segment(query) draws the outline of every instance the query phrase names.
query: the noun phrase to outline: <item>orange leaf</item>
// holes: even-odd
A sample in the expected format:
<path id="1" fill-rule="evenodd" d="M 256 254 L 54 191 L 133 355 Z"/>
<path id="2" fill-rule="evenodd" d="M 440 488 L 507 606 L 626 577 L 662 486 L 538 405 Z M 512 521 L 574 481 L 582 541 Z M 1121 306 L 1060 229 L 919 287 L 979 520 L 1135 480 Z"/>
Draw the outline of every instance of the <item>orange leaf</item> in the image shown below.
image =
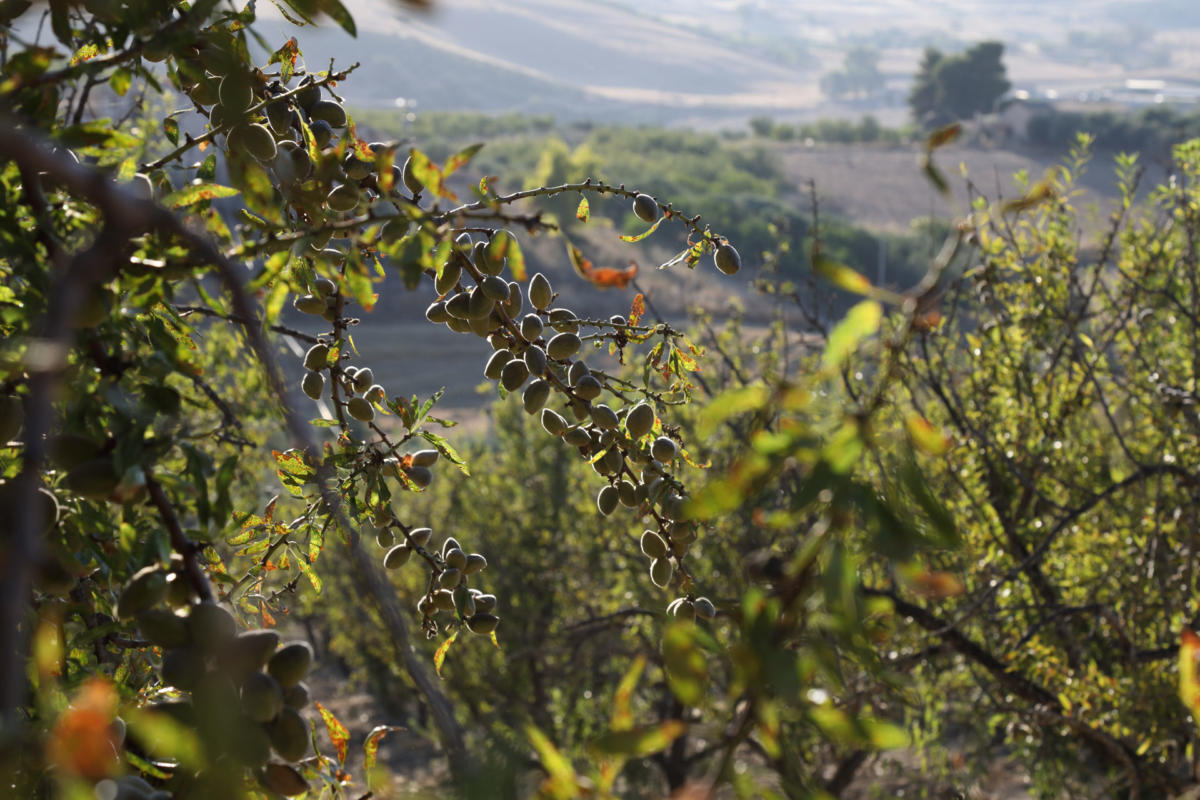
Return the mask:
<path id="1" fill-rule="evenodd" d="M 629 324 L 637 326 L 645 312 L 645 302 L 643 294 L 639 293 L 634 298 L 629 316 Z"/>
<path id="2" fill-rule="evenodd" d="M 948 572 L 923 570 L 907 577 L 913 585 L 913 589 L 917 594 L 934 599 L 942 599 L 961 595 L 966 589 L 960 579 Z"/>
<path id="3" fill-rule="evenodd" d="M 324 721 L 333 744 L 338 754 L 339 764 L 344 764 L 346 759 L 347 747 L 350 736 L 344 725 L 337 719 L 335 715 L 317 701 L 315 704 Z"/>
<path id="4" fill-rule="evenodd" d="M 587 278 L 595 285 L 600 288 L 626 288 L 631 280 L 636 276 L 638 269 L 637 265 L 631 262 L 630 266 L 624 269 L 610 268 L 593 268 L 588 271 Z"/>
<path id="5" fill-rule="evenodd" d="M 69 773 L 93 780 L 97 780 L 113 773 L 119 767 L 118 740 L 112 725 L 117 709 L 119 699 L 111 683 L 104 679 L 93 679 L 83 684 L 70 706 L 59 718 L 47 743 L 47 756 L 49 761 Z"/>
<path id="6" fill-rule="evenodd" d="M 1179 693 L 1182 700 L 1196 718 L 1200 718 L 1200 683 L 1197 679 L 1197 659 L 1200 654 L 1200 638 L 1190 629 L 1186 628 L 1182 631 L 1179 655 Z"/>

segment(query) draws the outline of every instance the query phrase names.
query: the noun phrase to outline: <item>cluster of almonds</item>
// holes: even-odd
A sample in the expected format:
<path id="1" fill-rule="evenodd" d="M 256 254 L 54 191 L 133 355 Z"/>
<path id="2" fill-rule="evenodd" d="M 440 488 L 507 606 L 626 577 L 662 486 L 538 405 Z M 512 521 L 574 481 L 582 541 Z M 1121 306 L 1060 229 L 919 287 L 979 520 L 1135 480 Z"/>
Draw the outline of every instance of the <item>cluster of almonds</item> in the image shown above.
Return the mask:
<path id="1" fill-rule="evenodd" d="M 299 711 L 309 703 L 309 691 L 303 681 L 312 667 L 313 653 L 307 642 L 280 643 L 279 634 L 272 630 L 251 630 L 238 633 L 232 613 L 214 602 L 196 602 L 181 560 L 167 570 L 154 565 L 137 572 L 122 591 L 117 606 L 118 618 L 135 621 L 143 638 L 150 644 L 163 649 L 160 671 L 163 686 L 188 695 L 156 703 L 149 707 L 199 731 L 212 765 L 230 764 L 255 770 L 261 785 L 275 793 L 289 796 L 304 793 L 310 787 L 293 765 L 309 754 L 309 726 Z"/>
<path id="2" fill-rule="evenodd" d="M 738 272 L 741 267 L 740 255 L 734 246 L 726 242 L 722 242 L 714 249 L 714 263 L 718 270 L 727 275 L 732 275 Z M 634 198 L 632 205 L 633 213 L 642 221 L 648 223 L 654 223 L 658 218 L 660 210 L 657 202 L 650 196 L 643 193 L 637 193 Z"/>
<path id="3" fill-rule="evenodd" d="M 473 242 L 469 234 L 463 233 L 456 241 L 459 246 L 435 280 L 436 292 L 444 298 L 430 305 L 426 312 L 427 319 L 461 333 L 471 332 L 484 338 L 520 315 L 524 302 L 521 286 L 514 281 L 507 281 L 501 275 L 507 265 L 507 259 L 490 252 L 486 242 Z M 468 290 L 461 281 L 465 271 L 476 284 Z M 512 236 L 507 232 L 501 232 L 496 236 Z M 463 255 L 464 250 L 470 252 L 470 259 Z"/>
<path id="4" fill-rule="evenodd" d="M 390 521 L 377 532 L 377 543 L 386 550 L 383 562 L 386 569 L 398 569 L 410 560 L 414 552 L 419 553 L 433 567 L 427 592 L 417 602 L 417 610 L 421 614 L 427 629 L 435 629 L 431 621 L 439 611 L 453 612 L 472 633 L 489 634 L 496 630 L 500 619 L 495 613 L 497 602 L 496 596 L 469 586 L 470 579 L 487 568 L 487 560 L 482 554 L 465 552 L 455 537 L 448 537 L 439 551 L 433 552 L 426 549 L 432 537 L 432 529 L 424 527 L 402 531 L 403 541 L 398 542 Z"/>
<path id="5" fill-rule="evenodd" d="M 650 403 L 640 402 L 618 410 L 598 400 L 606 388 L 601 376 L 592 372 L 578 355 L 583 343 L 578 333 L 581 322 L 569 308 L 550 308 L 555 296 L 549 280 L 539 272 L 528 284 L 528 298 L 534 310 L 518 319 L 523 303 L 519 284 L 508 282 L 508 293 L 502 300 L 504 280 L 496 277 L 504 264 L 488 261 L 488 247 L 463 236 L 458 244 L 471 247 L 470 266 L 448 264 L 436 288 L 447 297 L 430 305 L 426 317 L 453 329 L 487 337 L 494 350 L 483 369 L 484 377 L 498 382 L 508 393 L 520 390 L 523 407 L 529 414 L 539 413 L 543 429 L 577 449 L 608 482 L 597 495 L 598 510 L 607 517 L 620 505 L 632 508 L 646 507 L 660 522 L 661 530 L 652 534 L 663 546 L 651 565 L 651 578 L 660 588 L 669 585 L 675 571 L 673 563 L 682 558 L 696 537 L 695 526 L 685 519 L 685 495 L 669 471 L 679 452 L 676 442 L 667 436 L 652 436 L 657 417 Z M 566 411 L 573 420 L 546 406 L 554 389 L 567 397 Z M 468 291 L 460 284 L 464 271 L 476 279 L 475 286 Z M 673 604 L 673 610 L 695 608 L 696 603 L 686 599 L 687 606 Z M 608 322 L 620 329 L 626 320 L 616 316 Z M 712 604 L 706 600 L 698 606 L 701 617 Z M 722 259 L 737 258 L 732 246 Z"/>

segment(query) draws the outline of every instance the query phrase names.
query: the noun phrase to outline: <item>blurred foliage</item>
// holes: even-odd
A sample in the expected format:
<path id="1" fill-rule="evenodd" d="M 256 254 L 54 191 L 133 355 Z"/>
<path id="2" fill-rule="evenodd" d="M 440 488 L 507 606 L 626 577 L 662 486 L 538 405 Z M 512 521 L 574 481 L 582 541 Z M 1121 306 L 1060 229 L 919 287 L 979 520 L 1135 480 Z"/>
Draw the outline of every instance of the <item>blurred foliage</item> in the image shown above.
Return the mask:
<path id="1" fill-rule="evenodd" d="M 1168 106 L 1155 106 L 1130 113 L 1110 111 L 1079 112 L 1048 110 L 1036 113 L 1030 118 L 1026 131 L 1027 138 L 1033 144 L 1065 153 L 1074 146 L 1080 134 L 1088 134 L 1094 138 L 1094 148 L 1109 153 L 1121 152 L 1141 154 L 1144 161 L 1151 163 L 1165 163 L 1171 160 L 1173 146 L 1200 135 L 1200 111 L 1185 111 Z"/>

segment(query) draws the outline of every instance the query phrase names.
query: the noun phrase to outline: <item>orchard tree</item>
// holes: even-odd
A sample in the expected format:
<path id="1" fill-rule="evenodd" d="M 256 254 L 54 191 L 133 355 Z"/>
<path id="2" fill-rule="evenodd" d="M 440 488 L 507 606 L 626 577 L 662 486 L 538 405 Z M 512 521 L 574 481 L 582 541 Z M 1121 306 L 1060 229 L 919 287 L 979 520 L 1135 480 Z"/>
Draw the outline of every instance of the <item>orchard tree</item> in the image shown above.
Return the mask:
<path id="1" fill-rule="evenodd" d="M 52 44 L 27 43 L 14 25 L 30 3 L 8 3 L 0 83 L 0 275 L 3 548 L 0 564 L 0 703 L 5 789 L 19 796 L 134 798 L 344 794 L 347 733 L 303 683 L 314 657 L 307 643 L 282 641 L 276 625 L 302 591 L 319 604 L 329 552 L 341 555 L 429 712 L 455 781 L 468 788 L 480 779 L 474 737 L 412 643 L 411 624 L 437 643 L 434 671 L 468 639 L 499 644 L 510 598 L 490 591 L 489 554 L 471 528 L 432 529 L 414 501 L 446 469 L 470 469 L 448 440 L 433 398 L 379 384 L 353 343 L 387 276 L 428 298 L 427 323 L 479 340 L 481 375 L 538 422 L 540 434 L 589 471 L 587 495 L 599 515 L 634 514 L 637 530 L 625 553 L 640 565 L 640 591 L 656 590 L 653 678 L 672 700 L 648 723 L 630 698 L 652 655 L 623 669 L 607 720 L 588 731 L 588 752 L 571 759 L 534 723 L 521 730 L 522 748 L 545 775 L 541 796 L 614 795 L 624 767 L 640 757 L 660 757 L 672 786 L 732 784 L 743 797 L 764 791 L 738 764 L 747 751 L 768 762 L 792 797 L 837 789 L 868 750 L 906 741 L 869 693 L 848 695 L 838 663 L 875 674 L 889 606 L 860 592 L 855 572 L 867 556 L 909 560 L 918 548 L 949 544 L 896 514 L 906 504 L 936 522 L 937 511 L 910 475 L 913 500 L 881 498 L 855 471 L 898 376 L 890 363 L 862 408 L 830 409 L 824 388 L 895 307 L 901 348 L 914 334 L 948 260 L 908 294 L 874 295 L 833 329 L 811 386 L 772 380 L 719 393 L 698 419 L 683 410 L 703 376 L 699 349 L 666 320 L 647 319 L 645 297 L 608 318 L 581 318 L 563 305 L 544 274 L 527 275 L 520 237 L 558 229 L 536 204 L 566 201 L 583 224 L 593 202 L 619 199 L 646 228 L 621 238 L 635 244 L 666 225 L 679 227 L 687 243 L 663 269 L 711 264 L 728 276 L 740 271 L 739 251 L 700 219 L 635 189 L 586 180 L 500 194 L 495 177 L 461 180 L 477 145 L 436 164 L 418 149 L 362 139 L 338 92 L 355 65 L 310 69 L 297 39 L 267 43 L 256 30 L 254 4 L 179 2 L 52 3 L 42 10 Z M 729 591 L 697 569 L 705 530 L 738 513 L 776 532 L 769 547 L 734 555 L 747 576 Z M 717 428 L 736 436 L 701 491 L 689 492 L 685 467 Z M 280 9 L 298 27 L 325 15 L 352 34 L 356 24 L 337 0 L 287 0 Z M 595 266 L 568 241 L 568 259 L 582 279 L 622 286 L 632 275 Z M 830 742 L 842 763 L 831 780 L 792 753 Z M 619 374 L 587 365 L 585 355 L 604 349 L 640 370 Z M 364 741 L 367 788 L 386 789 L 373 764 L 384 725 Z M 844 289 L 863 286 L 850 271 L 818 259 L 821 272 Z M 391 569 L 420 584 L 411 604 L 401 604 Z M 313 750 L 316 717 L 327 727 L 335 753 Z"/>
<path id="2" fill-rule="evenodd" d="M 503 195 L 486 178 L 470 189 L 478 199 L 460 202 L 449 182 L 479 147 L 435 165 L 418 150 L 361 140 L 336 91 L 354 66 L 310 70 L 295 38 L 259 53 L 254 8 L 206 0 L 194 3 L 52 3 L 45 13 L 53 43 L 20 45 L 13 26 L 30 3 L 7 3 L 0 125 L 3 365 L 3 540 L 0 663 L 6 788 L 25 796 L 187 797 L 338 790 L 346 753 L 342 727 L 318 704 L 338 751 L 336 760 L 310 750 L 309 645 L 283 642 L 272 627 L 303 583 L 320 592 L 319 556 L 327 546 L 345 547 L 428 705 L 456 776 L 472 771 L 458 720 L 409 644 L 408 619 L 447 643 L 464 634 L 495 638 L 505 600 L 482 591 L 487 558 L 471 548 L 470 531 L 432 531 L 406 512 L 404 498 L 431 485 L 437 468 L 467 467 L 437 429 L 434 401 L 380 385 L 355 355 L 352 333 L 388 273 L 429 296 L 428 322 L 480 340 L 483 371 L 597 472 L 599 512 L 634 504 L 648 517 L 648 577 L 703 617 L 716 610 L 701 598 L 685 558 L 697 527 L 683 518 L 685 489 L 676 471 L 688 452 L 666 412 L 687 397 L 694 350 L 676 329 L 632 316 L 584 320 L 560 305 L 544 275 L 527 276 L 515 227 L 534 233 L 555 227 L 517 202 L 566 194 L 589 196 L 625 198 L 650 229 L 624 238 L 638 242 L 666 222 L 688 232 L 687 248 L 671 263 L 695 267 L 707 255 L 724 273 L 738 272 L 741 257 L 729 242 L 669 204 L 631 190 L 590 181 Z M 606 345 L 623 354 L 645 345 L 646 379 L 627 383 L 586 367 L 583 354 Z M 400 608 L 384 572 L 411 560 L 427 574 L 426 589 L 412 610 Z M 299 26 L 325 14 L 354 34 L 354 21 L 337 0 L 288 0 L 283 14 Z M 305 345 L 302 365 L 280 365 L 280 336 Z M 325 324 L 313 334 L 294 325 L 289 307 Z M 274 472 L 285 493 L 263 491 L 263 476 Z M 367 740 L 369 766 L 385 728 Z M 365 537 L 387 547 L 371 554 Z"/>

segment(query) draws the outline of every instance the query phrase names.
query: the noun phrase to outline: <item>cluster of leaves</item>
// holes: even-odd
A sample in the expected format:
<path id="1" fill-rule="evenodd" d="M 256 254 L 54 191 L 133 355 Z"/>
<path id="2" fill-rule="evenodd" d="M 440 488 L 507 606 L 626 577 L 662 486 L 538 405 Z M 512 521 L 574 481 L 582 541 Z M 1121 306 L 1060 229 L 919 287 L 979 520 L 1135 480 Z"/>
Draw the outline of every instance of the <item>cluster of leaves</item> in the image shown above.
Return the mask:
<path id="1" fill-rule="evenodd" d="M 1200 135 L 1200 114 L 1179 111 L 1169 106 L 1155 106 L 1132 113 L 1118 113 L 1110 111 L 1083 112 L 1050 110 L 1039 111 L 1028 122 L 1026 135 L 1031 143 L 1065 153 L 1075 146 L 1080 134 L 1086 133 L 1093 137 L 1095 150 L 1100 151 L 1138 153 L 1146 163 L 1170 162 L 1174 146 Z"/>

